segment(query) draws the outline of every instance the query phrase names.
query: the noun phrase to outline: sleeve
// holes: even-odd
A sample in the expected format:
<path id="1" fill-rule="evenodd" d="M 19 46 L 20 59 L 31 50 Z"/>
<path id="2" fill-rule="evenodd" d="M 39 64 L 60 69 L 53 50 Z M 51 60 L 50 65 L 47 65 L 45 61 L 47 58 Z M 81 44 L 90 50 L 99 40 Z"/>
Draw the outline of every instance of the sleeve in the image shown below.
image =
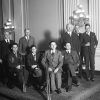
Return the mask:
<path id="1" fill-rule="evenodd" d="M 47 52 L 45 52 L 44 57 L 42 59 L 42 65 L 46 68 L 48 66 L 47 61 Z"/>
<path id="2" fill-rule="evenodd" d="M 27 66 L 31 66 L 30 54 L 29 56 L 28 54 L 27 59 Z"/>
<path id="3" fill-rule="evenodd" d="M 19 39 L 19 52 L 21 55 L 22 51 L 22 39 Z"/>
<path id="4" fill-rule="evenodd" d="M 96 35 L 95 36 L 95 45 L 97 46 L 98 45 L 98 41 Z"/>
<path id="5" fill-rule="evenodd" d="M 1 56 L 2 52 L 1 54 L 2 45 L 0 41 L 0 60 L 2 58 Z"/>
<path id="6" fill-rule="evenodd" d="M 10 68 L 14 68 L 18 66 L 15 64 L 15 60 L 13 56 L 9 55 L 8 58 L 8 65 Z"/>
<path id="7" fill-rule="evenodd" d="M 79 56 L 78 56 L 77 52 L 75 52 L 76 58 L 76 64 L 80 64 Z"/>
<path id="8" fill-rule="evenodd" d="M 59 56 L 58 59 L 59 57 L 59 62 L 57 63 L 59 63 L 57 67 L 58 68 L 60 69 L 62 67 L 63 63 L 63 56 L 61 52 L 59 52 Z"/>

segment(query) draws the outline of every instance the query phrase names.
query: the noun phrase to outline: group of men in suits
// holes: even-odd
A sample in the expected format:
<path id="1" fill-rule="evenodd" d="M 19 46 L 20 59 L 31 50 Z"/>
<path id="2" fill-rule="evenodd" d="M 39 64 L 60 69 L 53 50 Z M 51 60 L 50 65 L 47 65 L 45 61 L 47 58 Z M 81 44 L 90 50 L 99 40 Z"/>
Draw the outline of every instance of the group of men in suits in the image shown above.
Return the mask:
<path id="1" fill-rule="evenodd" d="M 79 83 L 75 72 L 78 68 L 81 69 L 82 69 L 82 59 L 81 59 L 83 55 L 80 54 L 84 54 L 84 56 L 86 67 L 86 80 L 89 81 L 89 80 L 94 81 L 95 59 L 94 61 L 95 52 L 98 42 L 95 33 L 91 32 L 90 29 L 90 25 L 88 24 L 85 25 L 85 28 L 86 32 L 82 34 L 76 31 L 77 30 L 73 31 L 72 26 L 69 24 L 68 23 L 66 27 L 67 31 L 61 35 L 61 40 L 62 40 L 61 44 L 63 49 L 62 53 L 61 51 L 57 49 L 57 44 L 55 41 L 51 41 L 48 45 L 50 49 L 45 51 L 45 52 L 42 57 L 42 59 L 39 59 L 40 55 L 37 51 L 38 51 L 36 46 L 35 45 L 35 39 L 31 36 L 30 35 L 30 31 L 29 29 L 25 29 L 25 36 L 21 37 L 18 45 L 13 41 L 9 39 L 9 32 L 5 31 L 4 34 L 5 34 L 5 38 L 2 42 L 1 40 L 0 49 L 0 64 L 2 64 L 2 66 L 0 69 L 3 71 L 1 75 L 4 83 L 7 84 L 7 79 L 9 84 L 9 79 L 7 78 L 10 78 L 10 83 L 12 79 L 13 79 L 11 74 L 12 74 L 17 77 L 21 84 L 23 84 L 23 92 L 26 92 L 26 87 L 29 75 L 30 77 L 30 75 L 35 78 L 35 82 L 40 83 L 41 83 L 41 77 L 43 73 L 41 68 L 40 66 L 44 67 L 45 71 L 49 73 L 49 76 L 51 88 L 51 92 L 54 92 L 61 93 L 62 75 L 62 71 L 65 72 L 65 77 L 67 77 L 66 83 L 65 87 L 66 91 L 70 91 L 72 88 L 72 84 L 74 84 L 79 87 Z M 80 75 L 82 74 L 80 70 L 79 70 L 81 74 Z M 82 51 L 81 49 L 82 46 Z M 10 71 L 10 76 L 9 74 Z M 46 72 L 45 75 L 47 74 Z M 23 83 L 24 81 L 24 85 Z"/>
<path id="2" fill-rule="evenodd" d="M 12 74 L 10 72 L 12 71 L 13 74 L 13 71 L 15 71 L 15 69 L 18 69 L 17 72 L 19 72 L 19 76 L 17 73 L 15 76 L 18 75 L 19 78 L 21 78 L 20 75 L 23 76 L 22 79 L 24 81 L 23 88 L 24 90 L 22 91 L 26 92 L 26 88 L 25 86 L 27 83 L 28 78 L 28 74 L 29 74 L 26 67 L 25 68 L 26 64 L 26 57 L 29 53 L 30 49 L 31 46 L 35 44 L 35 41 L 33 37 L 31 36 L 30 35 L 30 31 L 29 29 L 25 29 L 25 35 L 21 38 L 20 38 L 18 46 L 17 44 L 14 44 L 16 43 L 12 40 L 10 40 L 10 36 L 9 31 L 5 30 L 4 35 L 4 40 L 1 41 L 0 46 L 0 63 L 2 66 L 0 69 L 1 70 L 1 74 L 0 74 L 3 84 L 8 85 L 11 87 L 11 84 L 8 83 L 10 82 L 9 79 L 13 78 L 8 76 L 12 76 L 8 74 Z M 18 71 L 18 70 L 22 69 L 23 69 L 23 73 L 20 71 Z M 17 52 L 16 55 L 14 54 L 15 50 Z M 19 56 L 20 54 L 20 58 Z"/>
<path id="3" fill-rule="evenodd" d="M 63 35 L 62 33 L 61 41 L 62 39 L 62 44 L 66 43 L 67 42 L 71 43 L 72 49 L 74 49 L 77 53 L 80 59 L 80 63 L 79 70 L 80 77 L 82 77 L 82 69 L 83 57 L 84 57 L 86 68 L 86 80 L 89 81 L 89 80 L 94 81 L 94 77 L 95 63 L 95 51 L 98 43 L 95 33 L 90 31 L 90 24 L 85 24 L 85 31 L 84 33 L 80 33 L 78 27 L 79 29 L 79 26 L 75 26 L 75 27 L 74 31 L 71 24 L 67 24 L 66 28 L 67 30 Z"/>

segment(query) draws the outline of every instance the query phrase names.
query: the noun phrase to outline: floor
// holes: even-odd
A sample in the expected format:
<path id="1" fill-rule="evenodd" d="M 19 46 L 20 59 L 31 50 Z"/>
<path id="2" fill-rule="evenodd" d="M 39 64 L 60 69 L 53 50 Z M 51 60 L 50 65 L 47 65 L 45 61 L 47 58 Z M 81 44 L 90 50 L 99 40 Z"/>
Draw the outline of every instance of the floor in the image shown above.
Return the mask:
<path id="1" fill-rule="evenodd" d="M 88 83 L 85 79 L 79 79 L 80 83 L 80 86 L 78 87 L 73 86 L 72 91 L 68 92 L 64 91 L 66 90 L 62 88 L 62 93 L 60 94 L 55 93 L 51 94 L 51 100 L 100 100 L 100 72 L 96 72 L 95 79 L 95 81 L 93 82 L 89 81 Z M 16 87 L 12 89 L 9 89 L 6 87 L 1 86 L 0 89 L 0 100 L 46 100 L 47 98 L 46 92 L 41 92 L 36 90 L 32 87 L 27 88 L 27 92 L 25 93 L 23 93 Z"/>

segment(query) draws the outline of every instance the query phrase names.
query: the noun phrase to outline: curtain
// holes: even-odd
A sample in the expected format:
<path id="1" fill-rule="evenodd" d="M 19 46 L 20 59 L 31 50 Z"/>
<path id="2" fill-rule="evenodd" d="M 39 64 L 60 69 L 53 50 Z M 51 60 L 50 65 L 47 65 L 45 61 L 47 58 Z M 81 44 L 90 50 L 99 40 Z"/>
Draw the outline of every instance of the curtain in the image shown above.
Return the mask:
<path id="1" fill-rule="evenodd" d="M 79 0 L 64 0 L 64 28 L 66 28 L 66 24 L 71 22 L 69 22 L 69 17 L 73 15 L 73 9 L 74 11 L 79 3 Z"/>
<path id="2" fill-rule="evenodd" d="M 100 33 L 99 35 L 100 29 L 100 0 L 89 0 L 89 11 L 90 21 L 91 29 L 94 33 L 95 32 L 96 35 L 99 42 L 98 47 L 100 47 Z"/>
<path id="3" fill-rule="evenodd" d="M 0 42 L 3 38 L 3 17 L 2 4 L 2 0 L 0 0 Z"/>

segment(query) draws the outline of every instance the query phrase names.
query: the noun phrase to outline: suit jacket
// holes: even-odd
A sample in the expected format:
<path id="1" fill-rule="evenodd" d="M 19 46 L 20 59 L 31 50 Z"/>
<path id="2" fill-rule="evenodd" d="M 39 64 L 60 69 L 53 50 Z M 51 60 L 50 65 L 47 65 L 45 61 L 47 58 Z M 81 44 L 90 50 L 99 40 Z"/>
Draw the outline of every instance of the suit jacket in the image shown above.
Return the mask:
<path id="1" fill-rule="evenodd" d="M 32 54 L 31 52 L 27 57 L 27 61 L 28 69 L 31 75 L 32 73 L 34 77 L 41 77 L 42 75 L 42 70 L 40 69 L 39 58 L 39 53 L 36 53 L 36 60 Z M 34 67 L 34 69 L 30 68 L 33 66 L 31 65 L 37 65 L 37 69 L 38 67 L 37 71 Z"/>
<path id="2" fill-rule="evenodd" d="M 63 33 L 61 37 L 62 43 L 63 48 L 66 42 L 68 43 L 72 43 L 71 44 L 72 49 L 77 51 L 78 54 L 80 51 L 80 43 L 79 36 L 74 32 L 72 32 L 71 36 L 66 32 L 67 33 Z"/>
<path id="3" fill-rule="evenodd" d="M 17 71 L 17 68 L 15 68 L 19 65 L 21 65 L 21 57 L 19 53 L 17 53 L 17 58 L 13 52 L 11 52 L 8 57 L 8 62 L 9 70 L 12 71 Z"/>
<path id="4" fill-rule="evenodd" d="M 8 43 L 4 40 L 2 40 L 0 46 L 0 59 L 6 60 L 8 56 L 11 51 L 11 45 L 15 42 L 12 40 L 11 39 L 9 43 Z"/>
<path id="5" fill-rule="evenodd" d="M 32 54 L 31 52 L 27 57 L 27 65 L 31 67 L 33 65 L 37 65 L 38 64 L 39 66 L 39 54 L 37 52 L 36 55 L 36 60 L 35 60 L 33 55 Z"/>
<path id="6" fill-rule="evenodd" d="M 49 67 L 53 69 L 51 70 L 56 70 L 54 69 L 59 68 L 59 71 L 63 70 L 62 69 L 63 61 L 63 57 L 60 51 L 58 50 L 57 49 L 53 56 L 51 53 L 51 50 L 47 50 L 44 55 L 43 60 L 42 58 L 42 63 L 44 67 L 49 68 Z"/>
<path id="7" fill-rule="evenodd" d="M 71 49 L 71 53 L 67 53 L 64 49 L 63 53 L 62 51 L 64 58 L 63 57 L 64 62 L 63 60 L 64 65 L 73 64 L 71 65 L 75 66 L 76 69 L 78 67 L 78 63 L 79 65 L 80 63 L 79 57 L 76 51 L 72 50 Z"/>
<path id="8" fill-rule="evenodd" d="M 90 52 L 93 54 L 95 54 L 95 45 L 96 47 L 98 43 L 95 33 L 91 32 L 90 31 L 90 36 L 89 36 L 85 33 L 87 32 L 83 33 L 82 46 L 83 44 L 84 50 L 86 48 L 85 44 L 88 42 L 90 42 Z"/>
<path id="9" fill-rule="evenodd" d="M 35 45 L 35 41 L 33 37 L 31 36 L 30 35 L 28 42 L 25 36 L 21 38 L 20 37 L 19 44 L 19 52 L 21 53 L 25 53 L 26 54 L 30 52 L 30 47 L 33 45 Z"/>

